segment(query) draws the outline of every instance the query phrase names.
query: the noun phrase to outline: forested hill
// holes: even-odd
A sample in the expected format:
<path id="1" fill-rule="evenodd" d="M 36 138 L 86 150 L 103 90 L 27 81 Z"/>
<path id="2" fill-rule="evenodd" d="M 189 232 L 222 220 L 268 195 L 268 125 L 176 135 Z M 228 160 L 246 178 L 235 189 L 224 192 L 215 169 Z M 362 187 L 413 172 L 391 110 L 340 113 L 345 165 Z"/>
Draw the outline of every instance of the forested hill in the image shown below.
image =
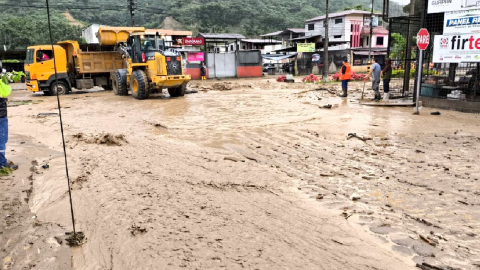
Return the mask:
<path id="1" fill-rule="evenodd" d="M 177 27 L 191 30 L 195 32 L 235 32 L 251 37 L 289 27 L 304 27 L 304 20 L 325 14 L 325 1 L 298 0 L 167 0 L 136 0 L 135 25 L 150 28 L 159 28 L 167 17 L 172 18 L 180 23 Z M 78 39 L 79 33 L 78 27 L 71 25 L 62 13 L 68 11 L 75 19 L 86 25 L 94 23 L 116 26 L 130 26 L 130 18 L 128 0 L 50 0 L 56 32 L 54 39 Z M 39 0 L 0 0 L 0 41 L 10 47 L 19 47 L 34 43 L 45 42 L 46 34 L 46 16 L 45 1 Z M 350 0 L 334 1 L 330 0 L 330 13 L 354 7 L 361 8 L 368 8 L 372 0 Z M 375 11 L 382 10 L 382 1 L 375 1 Z"/>

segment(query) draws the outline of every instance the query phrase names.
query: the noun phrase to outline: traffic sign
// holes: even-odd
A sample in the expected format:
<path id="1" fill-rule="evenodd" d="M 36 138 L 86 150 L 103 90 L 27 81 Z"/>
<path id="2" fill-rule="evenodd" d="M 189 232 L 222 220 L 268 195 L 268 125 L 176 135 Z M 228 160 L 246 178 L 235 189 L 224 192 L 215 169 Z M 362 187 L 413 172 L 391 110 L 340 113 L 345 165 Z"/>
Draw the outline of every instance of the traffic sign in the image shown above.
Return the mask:
<path id="1" fill-rule="evenodd" d="M 424 50 L 428 47 L 430 40 L 430 36 L 428 30 L 424 28 L 420 29 L 417 35 L 417 45 L 419 49 L 420 50 Z"/>

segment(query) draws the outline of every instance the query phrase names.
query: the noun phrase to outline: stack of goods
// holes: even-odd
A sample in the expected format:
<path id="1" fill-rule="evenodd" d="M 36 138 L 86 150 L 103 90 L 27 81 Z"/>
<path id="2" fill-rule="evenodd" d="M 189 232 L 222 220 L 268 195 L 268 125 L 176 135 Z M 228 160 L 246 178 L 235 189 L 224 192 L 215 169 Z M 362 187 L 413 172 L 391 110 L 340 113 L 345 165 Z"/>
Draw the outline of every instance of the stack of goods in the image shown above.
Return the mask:
<path id="1" fill-rule="evenodd" d="M 447 95 L 447 98 L 452 99 L 459 99 L 463 100 L 466 99 L 466 95 L 460 90 L 454 90 L 451 92 L 452 93 Z"/>

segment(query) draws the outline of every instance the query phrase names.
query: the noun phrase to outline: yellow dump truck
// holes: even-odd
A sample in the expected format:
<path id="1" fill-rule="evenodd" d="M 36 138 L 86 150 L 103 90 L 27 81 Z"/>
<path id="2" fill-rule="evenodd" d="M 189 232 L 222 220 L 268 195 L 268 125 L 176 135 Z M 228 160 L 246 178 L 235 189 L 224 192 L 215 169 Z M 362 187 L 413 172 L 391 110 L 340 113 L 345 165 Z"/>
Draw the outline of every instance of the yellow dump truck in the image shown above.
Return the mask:
<path id="1" fill-rule="evenodd" d="M 53 46 L 53 51 L 51 45 L 28 46 L 25 67 L 28 90 L 35 92 L 42 91 L 47 95 L 66 94 L 73 88 L 86 89 L 96 86 L 101 86 L 107 89 L 113 89 L 116 95 L 128 95 L 129 90 L 135 99 L 147 99 L 151 92 L 167 88 L 171 96 L 175 97 L 184 95 L 187 83 L 191 80 L 190 75 L 183 75 L 182 61 L 180 53 L 165 48 L 163 40 L 160 38 L 160 34 L 147 36 L 144 28 L 124 27 L 102 27 L 97 35 L 101 44 L 90 44 L 80 45 L 75 41 L 63 41 Z M 56 64 L 58 84 L 55 80 L 54 60 Z"/>

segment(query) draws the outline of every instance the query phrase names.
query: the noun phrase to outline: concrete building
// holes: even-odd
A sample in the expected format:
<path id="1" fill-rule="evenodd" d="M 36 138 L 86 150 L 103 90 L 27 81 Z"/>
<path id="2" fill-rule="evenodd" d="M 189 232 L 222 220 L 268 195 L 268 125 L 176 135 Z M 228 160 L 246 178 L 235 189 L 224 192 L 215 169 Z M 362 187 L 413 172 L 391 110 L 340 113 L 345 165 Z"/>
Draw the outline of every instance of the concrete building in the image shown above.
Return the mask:
<path id="1" fill-rule="evenodd" d="M 99 41 L 96 35 L 99 29 L 100 25 L 98 24 L 91 24 L 86 28 L 82 30 L 82 36 L 86 41 L 87 44 L 99 44 Z"/>
<path id="2" fill-rule="evenodd" d="M 263 54 L 269 54 L 275 51 L 276 50 L 282 49 L 282 42 L 280 41 L 275 40 L 255 39 L 242 39 L 240 42 L 240 49 L 243 50 L 260 50 L 262 55 Z"/>
<path id="3" fill-rule="evenodd" d="M 373 13 L 373 25 L 372 36 L 370 39 L 370 22 L 372 18 L 371 12 L 358 10 L 349 10 L 330 14 L 329 17 L 329 49 L 330 55 L 329 63 L 332 72 L 341 66 L 342 59 L 347 58 L 352 64 L 353 70 L 360 71 L 366 71 L 366 67 L 360 67 L 368 65 L 369 48 L 371 43 L 372 47 L 370 55 L 376 58 L 381 65 L 384 61 L 388 46 L 388 30 L 382 26 L 379 17 L 383 14 L 379 13 Z M 317 43 L 318 52 L 322 52 L 325 33 L 325 27 L 324 25 L 326 16 L 322 15 L 305 21 L 305 42 L 313 42 Z"/>

